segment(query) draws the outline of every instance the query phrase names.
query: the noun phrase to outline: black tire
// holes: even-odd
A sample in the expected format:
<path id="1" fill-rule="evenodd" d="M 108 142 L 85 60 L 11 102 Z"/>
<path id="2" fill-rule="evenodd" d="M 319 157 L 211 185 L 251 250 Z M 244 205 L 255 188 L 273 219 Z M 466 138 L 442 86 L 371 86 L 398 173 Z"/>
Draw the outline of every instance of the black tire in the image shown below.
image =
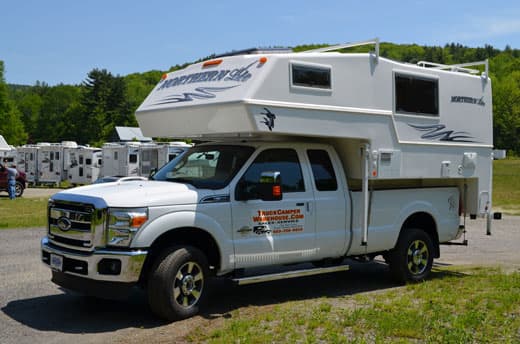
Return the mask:
<path id="1" fill-rule="evenodd" d="M 156 315 L 168 321 L 174 321 L 188 318 L 197 314 L 207 295 L 207 288 L 209 277 L 209 272 L 207 260 L 204 254 L 196 248 L 189 246 L 182 247 L 176 246 L 165 250 L 155 261 L 148 280 L 148 298 L 151 309 Z"/>
<path id="2" fill-rule="evenodd" d="M 425 280 L 429 275 L 431 271 L 433 263 L 434 248 L 432 240 L 426 232 L 420 229 L 412 228 L 408 229 L 404 229 L 395 248 L 388 254 L 388 262 L 393 276 L 396 281 L 400 283 L 413 282 L 417 282 Z"/>
<path id="3" fill-rule="evenodd" d="M 22 196 L 24 191 L 24 187 L 22 183 L 17 181 L 15 185 L 15 195 L 16 197 L 20 197 Z"/>

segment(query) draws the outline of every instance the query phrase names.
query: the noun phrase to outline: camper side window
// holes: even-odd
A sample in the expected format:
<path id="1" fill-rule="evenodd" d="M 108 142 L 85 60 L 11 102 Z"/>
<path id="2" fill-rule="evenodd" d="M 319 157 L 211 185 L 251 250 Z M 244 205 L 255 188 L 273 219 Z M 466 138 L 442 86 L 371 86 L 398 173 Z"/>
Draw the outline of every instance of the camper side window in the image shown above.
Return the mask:
<path id="1" fill-rule="evenodd" d="M 291 66 L 291 78 L 293 86 L 307 87 L 323 89 L 331 89 L 331 68 L 326 66 L 306 65 L 302 65 L 293 63 Z"/>
<path id="2" fill-rule="evenodd" d="M 132 163 L 137 163 L 137 154 L 130 154 L 129 157 L 129 162 Z"/>
<path id="3" fill-rule="evenodd" d="M 435 116 L 439 116 L 439 97 L 438 80 L 409 75 L 395 74 L 395 108 L 396 112 L 412 114 Z"/>

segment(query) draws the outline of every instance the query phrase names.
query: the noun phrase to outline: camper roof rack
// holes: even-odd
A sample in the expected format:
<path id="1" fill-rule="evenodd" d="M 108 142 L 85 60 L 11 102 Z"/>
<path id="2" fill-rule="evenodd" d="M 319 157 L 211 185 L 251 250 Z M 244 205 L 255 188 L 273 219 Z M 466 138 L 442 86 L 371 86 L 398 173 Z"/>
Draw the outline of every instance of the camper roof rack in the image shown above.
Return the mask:
<path id="1" fill-rule="evenodd" d="M 482 72 L 477 69 L 465 68 L 470 67 L 484 65 L 486 70 L 481 75 L 485 77 L 489 76 L 488 69 L 489 71 L 489 66 L 488 59 L 485 60 L 467 63 L 449 65 L 436 63 L 425 61 L 418 61 L 417 65 L 425 68 L 429 68 L 443 70 L 447 70 L 472 74 L 478 74 Z"/>
<path id="2" fill-rule="evenodd" d="M 376 60 L 378 59 L 379 55 L 379 48 L 380 44 L 379 39 L 377 37 L 372 39 L 358 42 L 347 43 L 320 48 L 311 50 L 303 51 L 301 52 L 304 53 L 327 52 L 342 49 L 359 46 L 370 45 L 375 45 L 375 54 Z"/>
<path id="3" fill-rule="evenodd" d="M 264 54 L 288 53 L 292 52 L 292 48 L 277 47 L 271 47 L 267 48 L 252 48 L 239 50 L 235 50 L 221 54 L 216 55 L 211 58 L 219 58 L 231 56 L 241 55 Z"/>

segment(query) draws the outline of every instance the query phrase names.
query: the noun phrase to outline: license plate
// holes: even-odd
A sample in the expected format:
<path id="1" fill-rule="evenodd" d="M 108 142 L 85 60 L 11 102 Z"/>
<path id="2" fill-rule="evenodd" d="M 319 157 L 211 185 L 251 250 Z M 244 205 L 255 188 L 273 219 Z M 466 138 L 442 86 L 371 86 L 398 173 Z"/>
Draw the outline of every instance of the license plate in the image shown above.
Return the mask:
<path id="1" fill-rule="evenodd" d="M 50 256 L 50 267 L 56 270 L 61 271 L 63 270 L 63 257 L 58 255 L 52 254 Z"/>

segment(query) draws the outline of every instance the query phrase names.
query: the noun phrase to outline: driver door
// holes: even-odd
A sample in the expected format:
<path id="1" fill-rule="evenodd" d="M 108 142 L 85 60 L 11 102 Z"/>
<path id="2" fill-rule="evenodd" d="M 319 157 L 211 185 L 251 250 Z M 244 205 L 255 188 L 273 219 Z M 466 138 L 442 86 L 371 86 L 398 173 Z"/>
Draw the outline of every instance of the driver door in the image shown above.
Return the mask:
<path id="1" fill-rule="evenodd" d="M 232 205 L 232 220 L 233 240 L 235 252 L 235 268 L 244 268 L 267 265 L 291 263 L 310 260 L 315 254 L 315 242 L 316 234 L 315 227 L 314 200 L 311 188 L 306 186 L 305 180 L 308 180 L 307 170 L 303 169 L 296 149 L 267 149 L 259 153 L 237 184 L 236 188 L 247 188 L 248 200 L 237 200 L 237 193 L 241 190 L 236 190 Z M 255 196 L 255 188 L 259 185 L 262 173 L 275 171 L 281 174 L 282 200 L 263 200 Z"/>

